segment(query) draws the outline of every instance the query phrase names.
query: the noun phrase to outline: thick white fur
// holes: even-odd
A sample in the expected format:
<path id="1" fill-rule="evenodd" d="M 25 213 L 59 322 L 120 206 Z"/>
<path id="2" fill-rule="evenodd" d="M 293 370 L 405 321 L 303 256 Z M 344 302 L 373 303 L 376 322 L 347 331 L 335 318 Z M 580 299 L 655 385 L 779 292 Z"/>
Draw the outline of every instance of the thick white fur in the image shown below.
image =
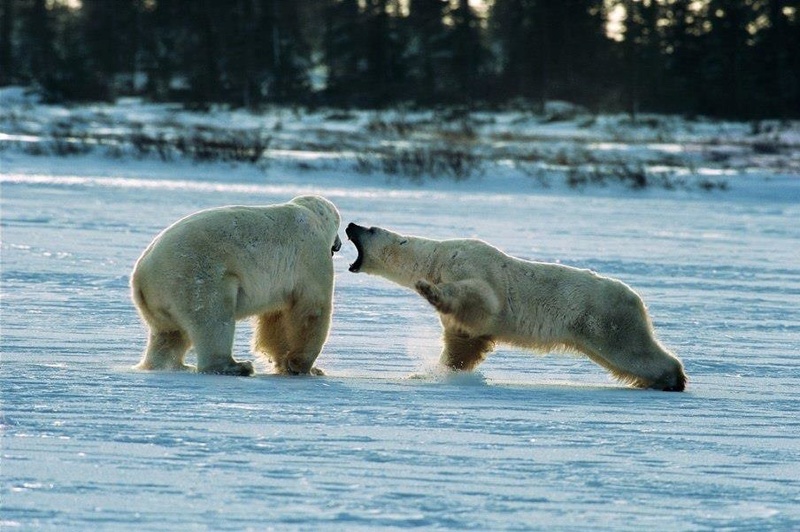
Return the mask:
<path id="1" fill-rule="evenodd" d="M 381 228 L 362 228 L 351 223 L 346 232 L 360 250 L 360 266 L 351 269 L 378 275 L 417 291 L 437 309 L 444 331 L 444 346 L 440 362 L 454 369 L 471 370 L 482 362 L 497 342 L 543 351 L 568 350 L 581 352 L 622 381 L 636 386 L 670 390 L 683 390 L 686 379 L 681 362 L 655 339 L 649 317 L 641 298 L 624 283 L 589 271 L 555 264 L 526 261 L 512 257 L 480 240 L 468 239 L 438 241 L 397 234 Z"/>
<path id="2" fill-rule="evenodd" d="M 197 355 L 197 370 L 201 372 L 248 375 L 254 371 L 251 362 L 236 362 L 231 355 L 236 320 L 257 315 L 252 348 L 270 359 L 278 373 L 320 373 L 313 365 L 327 337 L 331 317 L 334 277 L 331 251 L 340 245 L 337 234 L 340 221 L 339 213 L 332 203 L 320 196 L 300 196 L 284 204 L 265 206 L 231 206 L 204 210 L 181 219 L 159 234 L 139 258 L 134 268 L 131 281 L 133 301 L 150 330 L 147 348 L 137 369 L 192 369 L 184 363 L 185 352 L 193 345 Z"/>

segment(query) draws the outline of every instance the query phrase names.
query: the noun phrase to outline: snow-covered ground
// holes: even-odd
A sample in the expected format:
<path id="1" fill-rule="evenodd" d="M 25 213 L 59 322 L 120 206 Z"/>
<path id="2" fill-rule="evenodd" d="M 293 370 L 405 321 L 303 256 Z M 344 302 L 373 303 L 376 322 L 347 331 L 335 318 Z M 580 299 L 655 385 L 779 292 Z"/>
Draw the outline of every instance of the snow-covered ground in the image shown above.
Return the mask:
<path id="1" fill-rule="evenodd" d="M 574 189 L 561 183 L 549 160 L 540 166 L 550 184 L 515 173 L 503 160 L 464 181 L 427 180 L 422 186 L 401 178 L 356 172 L 343 148 L 275 154 L 267 164 L 196 163 L 179 158 L 115 156 L 96 150 L 69 157 L 33 153 L 22 144 L 39 142 L 36 132 L 0 124 L 2 239 L 2 310 L 0 518 L 1 529 L 299 529 L 303 530 L 396 528 L 509 530 L 540 529 L 796 530 L 800 528 L 800 188 L 795 153 L 779 151 L 785 162 L 760 165 L 758 157 L 723 170 L 726 190 L 598 185 Z M 423 299 L 384 280 L 346 271 L 356 252 L 348 242 L 336 257 L 335 323 L 319 362 L 327 377 L 278 378 L 260 361 L 254 378 L 134 372 L 146 334 L 128 297 L 128 276 L 138 254 L 161 228 L 189 212 L 222 204 L 282 202 L 307 191 L 323 194 L 337 204 L 344 220 L 435 238 L 478 236 L 517 256 L 590 268 L 623 279 L 647 301 L 659 338 L 682 358 L 691 381 L 686 393 L 641 392 L 615 384 L 600 368 L 582 358 L 560 355 L 539 356 L 501 346 L 474 375 L 448 376 L 437 371 L 439 324 Z M 44 124 L 47 113 L 90 113 L 85 109 L 62 110 L 23 103 L 14 108 L 19 123 Z M 641 144 L 592 131 L 591 143 L 612 143 L 636 156 L 646 155 Z M 240 323 L 235 356 L 248 360 L 249 324 Z M 343 125 L 340 119 L 322 120 L 314 133 L 304 117 L 309 138 Z M 745 126 L 726 141 L 737 150 L 751 142 Z M 491 127 L 502 133 L 502 117 L 494 117 Z M 130 112 L 144 113 L 148 108 L 131 104 Z M 202 120 L 232 121 L 230 114 Z M 288 111 L 280 134 L 291 128 Z"/>

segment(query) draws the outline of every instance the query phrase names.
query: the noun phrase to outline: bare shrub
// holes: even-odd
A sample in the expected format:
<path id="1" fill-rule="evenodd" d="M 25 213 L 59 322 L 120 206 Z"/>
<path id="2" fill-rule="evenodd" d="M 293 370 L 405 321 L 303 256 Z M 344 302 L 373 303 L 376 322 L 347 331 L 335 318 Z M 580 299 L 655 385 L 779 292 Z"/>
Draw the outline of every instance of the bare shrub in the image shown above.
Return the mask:
<path id="1" fill-rule="evenodd" d="M 412 134 L 416 129 L 415 124 L 402 120 L 385 121 L 378 118 L 376 118 L 371 120 L 366 126 L 366 131 L 372 135 L 388 135 L 402 137 L 406 137 Z"/>
<path id="2" fill-rule="evenodd" d="M 263 135 L 258 131 L 248 131 L 232 132 L 211 131 L 201 128 L 197 128 L 187 134 L 169 137 L 163 133 L 149 134 L 142 131 L 134 131 L 128 139 L 136 154 L 141 157 L 156 154 L 163 161 L 168 161 L 172 159 L 174 154 L 192 159 L 197 162 L 211 162 L 216 161 L 254 163 L 258 162 L 270 145 L 270 138 Z"/>
<path id="3" fill-rule="evenodd" d="M 354 168 L 358 173 L 372 173 L 378 171 L 388 175 L 397 175 L 406 177 L 416 182 L 422 182 L 425 177 L 436 179 L 444 177 L 458 181 L 462 181 L 481 171 L 481 159 L 470 151 L 448 148 L 437 148 L 429 149 L 416 147 L 409 149 L 398 149 L 388 153 L 369 156 L 358 156 Z"/>

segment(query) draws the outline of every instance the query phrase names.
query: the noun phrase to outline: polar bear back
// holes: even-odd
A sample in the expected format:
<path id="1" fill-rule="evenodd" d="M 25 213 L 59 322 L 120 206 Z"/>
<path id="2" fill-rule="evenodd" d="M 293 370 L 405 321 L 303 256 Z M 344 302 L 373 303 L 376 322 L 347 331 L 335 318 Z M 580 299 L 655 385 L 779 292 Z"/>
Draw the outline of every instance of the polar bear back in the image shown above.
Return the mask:
<path id="1" fill-rule="evenodd" d="M 330 249 L 338 228 L 338 214 L 334 209 L 327 216 L 327 206 L 322 199 L 318 210 L 311 210 L 300 202 L 266 206 L 229 206 L 209 209 L 187 216 L 165 229 L 144 252 L 136 265 L 134 273 L 137 282 L 156 305 L 162 297 L 166 302 L 184 301 L 188 304 L 202 304 L 205 298 L 204 293 L 227 277 L 235 277 L 239 293 L 237 317 L 251 315 L 282 302 L 301 282 L 294 274 L 311 269 L 319 273 L 314 277 L 322 285 L 331 285 L 333 273 L 330 261 Z M 188 285 L 192 291 L 179 297 L 173 291 L 185 290 Z M 281 291 L 273 290 L 280 285 Z M 159 286 L 148 286 L 156 282 Z"/>
<path id="2" fill-rule="evenodd" d="M 172 269 L 184 267 L 190 270 L 202 270 L 204 261 L 211 260 L 224 265 L 228 269 L 242 270 L 252 263 L 267 266 L 264 262 L 265 256 L 281 256 L 286 261 L 296 260 L 296 255 L 310 246 L 297 246 L 297 238 L 319 242 L 308 242 L 313 247 L 329 247 L 327 231 L 311 230 L 315 222 L 304 208 L 292 205 L 262 207 L 230 206 L 205 210 L 182 219 L 163 231 L 143 254 L 141 267 L 166 267 Z"/>
<path id="3" fill-rule="evenodd" d="M 604 324 L 592 322 L 595 310 L 641 306 L 641 301 L 634 291 L 620 281 L 599 275 L 593 271 L 558 264 L 529 261 L 513 257 L 482 241 L 473 239 L 442 240 L 437 247 L 434 282 L 453 282 L 470 278 L 481 278 L 494 292 L 494 296 L 502 305 L 495 322 L 499 335 L 514 343 L 526 344 L 525 338 L 536 337 L 539 344 L 562 340 L 572 333 L 565 328 L 581 322 L 589 329 L 600 329 Z"/>

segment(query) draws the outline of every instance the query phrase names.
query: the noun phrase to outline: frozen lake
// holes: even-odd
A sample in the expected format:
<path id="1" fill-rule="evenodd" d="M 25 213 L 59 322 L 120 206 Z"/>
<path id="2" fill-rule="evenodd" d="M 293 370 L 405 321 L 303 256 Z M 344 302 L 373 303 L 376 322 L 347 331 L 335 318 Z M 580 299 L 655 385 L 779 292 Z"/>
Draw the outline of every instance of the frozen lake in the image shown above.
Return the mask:
<path id="1" fill-rule="evenodd" d="M 439 183 L 422 188 L 363 176 L 290 172 L 266 180 L 260 172 L 221 165 L 159 164 L 74 158 L 38 158 L 2 153 L 2 212 L 2 476 L 0 528 L 64 530 L 111 529 L 325 529 L 426 528 L 500 530 L 549 529 L 791 530 L 800 528 L 800 222 L 797 178 L 752 185 L 743 192 L 620 191 L 581 192 L 493 184 L 490 177 L 461 184 Z M 226 204 L 282 202 L 307 191 L 323 194 L 340 207 L 344 247 L 335 259 L 336 281 L 334 321 L 329 341 L 318 360 L 327 377 L 278 378 L 260 361 L 254 378 L 134 372 L 146 335 L 128 296 L 129 273 L 140 252 L 165 225 L 197 209 Z M 344 225 L 351 221 L 433 238 L 479 237 L 519 257 L 590 268 L 628 282 L 648 304 L 659 338 L 683 360 L 691 382 L 685 394 L 634 390 L 615 384 L 601 369 L 583 358 L 560 355 L 539 356 L 500 346 L 476 374 L 449 378 L 437 372 L 439 325 L 431 308 L 418 296 L 384 280 L 346 271 L 356 252 L 344 237 Z M 239 324 L 235 356 L 248 360 L 249 324 Z"/>

